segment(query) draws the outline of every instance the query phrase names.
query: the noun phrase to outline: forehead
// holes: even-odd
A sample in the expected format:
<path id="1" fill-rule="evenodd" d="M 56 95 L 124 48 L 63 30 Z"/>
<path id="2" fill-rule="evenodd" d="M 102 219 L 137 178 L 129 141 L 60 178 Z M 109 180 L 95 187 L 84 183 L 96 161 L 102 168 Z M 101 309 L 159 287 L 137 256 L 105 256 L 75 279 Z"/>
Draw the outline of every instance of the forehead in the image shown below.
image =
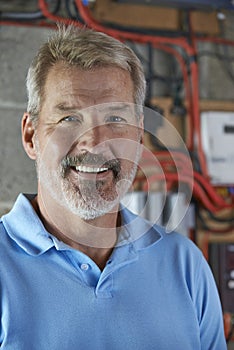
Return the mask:
<path id="1" fill-rule="evenodd" d="M 129 72 L 120 68 L 111 66 L 103 67 L 97 67 L 90 70 L 85 70 L 75 66 L 69 67 L 62 63 L 58 63 L 49 71 L 44 88 L 44 104 L 57 104 L 64 100 L 68 104 L 73 104 L 80 105 L 80 107 L 88 107 L 97 104 L 109 102 L 128 102 L 133 103 L 134 101 L 133 85 L 130 74 Z"/>

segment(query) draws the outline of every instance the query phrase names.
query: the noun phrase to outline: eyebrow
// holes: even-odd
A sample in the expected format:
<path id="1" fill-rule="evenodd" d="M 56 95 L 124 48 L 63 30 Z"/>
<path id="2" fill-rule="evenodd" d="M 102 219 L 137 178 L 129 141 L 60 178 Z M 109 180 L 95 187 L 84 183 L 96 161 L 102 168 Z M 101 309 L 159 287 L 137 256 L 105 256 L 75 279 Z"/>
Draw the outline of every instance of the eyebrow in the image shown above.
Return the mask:
<path id="1" fill-rule="evenodd" d="M 67 112 L 80 110 L 80 107 L 78 106 L 71 106 L 67 105 L 64 103 L 60 103 L 55 106 L 55 110 L 59 112 Z"/>
<path id="2" fill-rule="evenodd" d="M 104 109 L 105 111 L 105 107 L 109 111 L 118 111 L 127 110 L 125 111 L 131 110 L 131 108 L 129 104 L 127 103 L 115 103 L 115 101 L 112 105 L 112 103 L 107 103 L 106 106 L 105 105 L 104 103 Z"/>
<path id="3" fill-rule="evenodd" d="M 81 111 L 88 108 L 97 107 L 98 109 L 98 106 L 103 105 L 104 109 L 108 109 L 108 111 L 131 110 L 130 109 L 129 103 L 109 102 L 111 103 L 105 103 L 91 106 L 84 108 L 79 107 L 81 106 L 71 106 L 65 104 L 67 103 L 60 103 L 55 106 L 55 110 L 59 112 L 62 112 Z"/>

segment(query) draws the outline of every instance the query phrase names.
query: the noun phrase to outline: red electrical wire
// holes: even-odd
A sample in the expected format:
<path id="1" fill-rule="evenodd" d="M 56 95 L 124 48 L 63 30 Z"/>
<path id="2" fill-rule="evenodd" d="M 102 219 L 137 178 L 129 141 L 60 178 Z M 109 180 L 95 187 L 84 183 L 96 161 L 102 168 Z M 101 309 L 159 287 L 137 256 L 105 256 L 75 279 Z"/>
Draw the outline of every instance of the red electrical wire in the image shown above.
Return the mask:
<path id="1" fill-rule="evenodd" d="M 228 204 L 222 197 L 218 195 L 213 186 L 211 186 L 210 182 L 207 181 L 200 173 L 196 172 L 194 172 L 194 175 L 195 181 L 199 182 L 206 190 L 212 201 L 217 204 L 221 207 L 225 208 L 229 208 L 229 209 L 233 208 L 233 206 L 232 204 Z"/>
<path id="2" fill-rule="evenodd" d="M 144 190 L 148 190 L 155 181 L 159 181 L 164 180 L 168 181 L 178 183 L 178 181 L 187 183 L 193 191 L 194 196 L 202 202 L 205 208 L 206 208 L 212 212 L 215 213 L 219 212 L 225 209 L 233 209 L 233 204 L 226 203 L 223 198 L 218 195 L 214 189 L 206 179 L 202 177 L 202 175 L 196 172 L 191 173 L 187 171 L 186 165 L 187 161 L 180 161 L 172 159 L 160 159 L 160 155 L 161 151 L 154 154 L 156 156 L 161 168 L 163 169 L 163 173 L 159 173 L 148 176 L 147 182 L 143 186 Z M 150 166 L 155 166 L 155 162 L 148 155 L 148 159 L 144 156 L 142 165 L 143 167 Z M 171 169 L 176 168 L 176 172 L 171 172 Z M 167 151 L 162 151 L 163 156 Z M 147 156 L 148 151 L 142 154 L 146 154 Z"/>
<path id="3" fill-rule="evenodd" d="M 176 165 L 173 160 L 173 162 L 169 160 L 161 160 L 160 163 L 165 171 L 170 171 L 171 166 L 176 166 L 176 171 L 187 176 L 193 176 L 195 182 L 205 190 L 206 190 L 207 194 L 210 199 L 217 207 L 229 209 L 233 208 L 233 204 L 228 203 L 220 196 L 217 193 L 212 185 L 201 174 L 195 171 L 193 171 L 193 173 L 187 171 L 186 164 L 184 161 L 176 161 Z"/>
<path id="4" fill-rule="evenodd" d="M 234 46 L 234 41 L 232 40 L 222 38 L 212 37 L 195 37 L 196 42 L 207 42 L 212 43 L 225 45 L 230 46 Z"/>
<path id="5" fill-rule="evenodd" d="M 190 165 L 191 163 L 191 160 L 189 156 L 181 152 L 172 150 L 168 150 L 152 151 L 147 151 L 143 150 L 143 152 L 142 156 L 143 160 L 152 159 L 152 156 L 158 159 L 162 158 L 162 157 L 171 159 L 172 160 L 176 163 L 177 161 L 181 161 L 181 163 L 185 166 L 185 170 L 189 161 Z M 191 164 L 191 169 L 192 169 L 192 165 Z"/>
<path id="6" fill-rule="evenodd" d="M 166 173 L 162 174 L 155 174 L 148 177 L 148 181 L 144 184 L 143 188 L 145 191 L 149 191 L 150 185 L 156 181 L 161 181 L 166 179 L 166 181 L 172 181 L 176 183 L 179 181 L 187 184 L 190 188 L 193 193 L 194 197 L 198 199 L 203 205 L 206 208 L 213 213 L 217 213 L 222 211 L 226 208 L 222 207 L 217 207 L 214 202 L 210 200 L 206 193 L 203 189 L 197 182 L 193 182 L 190 177 L 189 177 L 185 175 L 179 175 L 179 177 L 177 173 Z"/>
<path id="7" fill-rule="evenodd" d="M 178 45 L 185 49 L 189 55 L 193 54 L 191 46 L 190 46 L 185 38 L 181 37 L 179 38 L 157 37 L 150 35 L 134 33 L 126 31 L 123 31 L 106 27 L 91 17 L 90 11 L 88 7 L 83 5 L 81 0 L 75 0 L 76 5 L 79 11 L 79 13 L 82 18 L 87 25 L 95 30 L 104 32 L 116 38 L 124 40 L 129 40 L 141 43 L 163 44 L 167 44 Z"/>
<path id="8" fill-rule="evenodd" d="M 195 34 L 193 30 L 191 18 L 189 13 L 189 24 L 191 44 L 194 54 L 194 59 L 190 65 L 191 73 L 192 93 L 193 97 L 192 101 L 193 105 L 193 113 L 194 129 L 193 133 L 194 135 L 194 139 L 193 146 L 194 144 L 194 149 L 198 151 L 198 156 L 203 176 L 209 179 L 206 163 L 206 159 L 203 151 L 201 133 L 200 116 L 199 99 L 200 101 L 199 90 L 199 77 L 197 60 L 197 56 L 196 39 Z"/>
<path id="9" fill-rule="evenodd" d="M 190 158 L 184 154 L 179 152 L 160 151 L 154 152 L 149 152 L 143 151 L 143 163 L 142 161 L 143 166 L 149 166 L 154 167 L 155 165 L 154 156 L 157 160 L 165 173 L 170 172 L 174 168 L 176 172 L 191 178 L 193 175 L 193 179 L 196 184 L 204 189 L 207 193 L 209 199 L 219 210 L 224 209 L 233 209 L 234 205 L 226 202 L 223 198 L 219 196 L 213 187 L 208 180 L 203 177 L 200 173 L 194 171 L 190 168 L 188 170 L 188 161 L 190 164 Z"/>

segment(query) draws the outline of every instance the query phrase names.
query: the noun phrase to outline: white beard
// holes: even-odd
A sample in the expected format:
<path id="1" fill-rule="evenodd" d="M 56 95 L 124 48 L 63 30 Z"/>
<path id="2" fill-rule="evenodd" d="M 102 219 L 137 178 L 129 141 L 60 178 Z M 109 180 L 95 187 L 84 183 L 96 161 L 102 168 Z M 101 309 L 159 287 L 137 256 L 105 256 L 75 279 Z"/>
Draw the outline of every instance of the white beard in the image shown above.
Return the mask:
<path id="1" fill-rule="evenodd" d="M 112 185 L 107 189 L 102 189 L 102 181 L 96 181 L 79 180 L 78 185 L 74 185 L 64 173 L 61 163 L 56 169 L 50 169 L 41 155 L 40 149 L 37 137 L 35 137 L 36 151 L 37 158 L 36 163 L 37 174 L 40 185 L 60 206 L 84 220 L 91 220 L 111 212 L 115 208 L 131 186 L 137 171 L 137 166 L 140 156 L 140 145 L 135 158 L 132 168 L 128 171 L 124 171 L 121 169 L 118 177 L 114 179 Z M 43 192 L 42 194 L 42 201 L 43 199 Z"/>

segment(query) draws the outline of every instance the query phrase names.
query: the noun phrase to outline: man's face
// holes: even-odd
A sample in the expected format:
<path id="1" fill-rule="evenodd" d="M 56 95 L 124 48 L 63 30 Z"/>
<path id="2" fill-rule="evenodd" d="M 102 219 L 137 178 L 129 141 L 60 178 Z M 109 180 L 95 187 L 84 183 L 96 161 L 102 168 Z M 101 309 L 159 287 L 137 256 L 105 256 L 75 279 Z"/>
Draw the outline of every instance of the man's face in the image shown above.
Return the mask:
<path id="1" fill-rule="evenodd" d="M 87 71 L 75 67 L 67 68 L 61 63 L 55 65 L 49 72 L 45 85 L 41 110 L 35 136 L 37 170 L 39 191 L 43 200 L 43 194 L 49 192 L 51 197 L 66 209 L 86 220 L 92 219 L 107 213 L 116 208 L 120 199 L 130 187 L 135 175 L 140 154 L 140 140 L 142 132 L 142 120 L 136 116 L 133 98 L 133 85 L 129 73 L 119 68 L 113 67 L 97 68 Z"/>

